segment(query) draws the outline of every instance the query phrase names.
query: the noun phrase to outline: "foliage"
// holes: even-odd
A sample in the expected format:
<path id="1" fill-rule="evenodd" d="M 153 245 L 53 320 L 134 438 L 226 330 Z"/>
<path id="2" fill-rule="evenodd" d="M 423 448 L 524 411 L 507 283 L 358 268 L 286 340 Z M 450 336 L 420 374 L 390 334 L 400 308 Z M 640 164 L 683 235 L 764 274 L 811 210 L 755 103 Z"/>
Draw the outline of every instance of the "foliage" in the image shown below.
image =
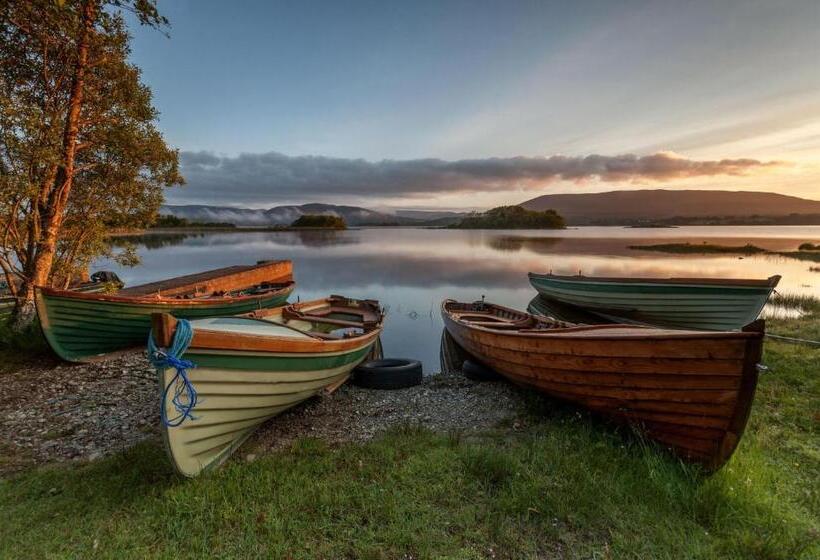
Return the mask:
<path id="1" fill-rule="evenodd" d="M 565 221 L 555 210 L 537 211 L 528 210 L 519 206 L 500 206 L 492 209 L 484 213 L 462 219 L 459 223 L 448 227 L 464 229 L 565 229 Z"/>
<path id="2" fill-rule="evenodd" d="M 92 260 L 104 254 L 132 264 L 134 254 L 112 255 L 104 236 L 109 229 L 144 227 L 152 222 L 162 201 L 164 187 L 182 183 L 176 151 L 168 147 L 154 123 L 157 117 L 148 87 L 141 83 L 139 69 L 127 61 L 130 53 L 128 32 L 119 8 L 133 12 L 142 23 L 155 26 L 166 23 L 151 0 L 99 0 L 71 1 L 35 0 L 0 4 L 0 228 L 0 264 L 13 285 L 22 283 L 29 298 L 33 283 L 65 285 L 85 271 Z"/>
<path id="3" fill-rule="evenodd" d="M 803 251 L 820 251 L 820 244 L 815 244 L 808 242 L 804 243 L 802 243 L 798 248 L 798 250 Z"/>
<path id="4" fill-rule="evenodd" d="M 157 217 L 152 226 L 154 228 L 236 228 L 235 224 L 227 222 L 192 222 L 185 218 L 179 217 L 169 214 L 162 214 Z"/>
<path id="5" fill-rule="evenodd" d="M 342 217 L 333 215 L 315 214 L 306 214 L 301 216 L 291 224 L 291 227 L 300 228 L 318 228 L 341 229 L 346 229 L 346 222 Z"/>

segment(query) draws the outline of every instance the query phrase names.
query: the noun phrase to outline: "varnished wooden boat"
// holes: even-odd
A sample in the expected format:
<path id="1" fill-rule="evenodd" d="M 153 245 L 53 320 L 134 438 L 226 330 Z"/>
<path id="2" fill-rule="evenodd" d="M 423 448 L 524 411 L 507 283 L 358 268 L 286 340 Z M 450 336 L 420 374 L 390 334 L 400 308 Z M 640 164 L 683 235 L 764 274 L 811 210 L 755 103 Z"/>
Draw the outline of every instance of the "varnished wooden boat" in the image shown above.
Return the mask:
<path id="1" fill-rule="evenodd" d="M 650 278 L 618 278 L 556 275 L 530 273 L 529 278 L 532 285 L 544 298 L 575 306 L 614 322 L 629 322 L 677 328 L 720 331 L 739 329 L 757 319 L 772 292 L 780 280 L 780 275 L 763 280 L 689 278 L 654 279 Z"/>
<path id="2" fill-rule="evenodd" d="M 114 294 L 86 293 L 48 288 L 37 288 L 36 302 L 39 319 L 44 335 L 55 353 L 65 360 L 75 362 L 88 362 L 118 351 L 143 346 L 150 330 L 151 313 L 168 312 L 182 318 L 199 318 L 231 315 L 284 304 L 293 289 L 291 261 L 270 261 L 248 266 L 234 266 L 124 289 Z"/>
<path id="3" fill-rule="evenodd" d="M 640 427 L 646 435 L 672 450 L 685 459 L 699 463 L 708 469 L 717 469 L 727 461 L 739 442 L 748 418 L 757 382 L 757 363 L 760 359 L 763 336 L 763 321 L 758 321 L 743 331 L 723 332 L 673 330 L 620 324 L 585 326 L 573 326 L 488 303 L 461 303 L 447 299 L 441 306 L 446 329 L 461 348 L 473 357 L 516 383 L 583 406 L 606 417 Z"/>
<path id="4" fill-rule="evenodd" d="M 374 351 L 382 328 L 383 314 L 377 301 L 332 297 L 259 311 L 243 316 L 193 320 L 189 323 L 194 335 L 181 358 L 196 365 L 186 373 L 198 396 L 198 402 L 192 410 L 193 418 L 180 418 L 179 425 L 171 426 L 163 422 L 162 431 L 171 462 L 182 475 L 192 476 L 219 465 L 264 421 L 324 390 L 333 390 L 344 382 L 354 368 Z M 158 345 L 166 348 L 171 345 L 178 325 L 175 317 L 155 314 L 153 335 Z M 161 392 L 173 383 L 176 370 L 160 364 L 158 370 Z M 164 399 L 165 418 L 173 418 L 176 413 L 171 399 Z"/>

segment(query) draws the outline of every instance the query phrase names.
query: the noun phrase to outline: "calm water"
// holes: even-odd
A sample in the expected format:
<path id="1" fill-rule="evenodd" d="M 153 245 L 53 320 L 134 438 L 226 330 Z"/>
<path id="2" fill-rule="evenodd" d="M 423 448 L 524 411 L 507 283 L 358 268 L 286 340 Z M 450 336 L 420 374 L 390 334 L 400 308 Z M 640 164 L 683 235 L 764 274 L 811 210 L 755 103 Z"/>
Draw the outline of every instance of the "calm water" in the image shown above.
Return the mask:
<path id="1" fill-rule="evenodd" d="M 488 300 L 524 310 L 535 293 L 527 281 L 527 271 L 593 275 L 661 277 L 684 276 L 763 278 L 776 274 L 783 275 L 778 292 L 820 295 L 820 273 L 809 270 L 820 264 L 768 256 L 749 257 L 672 255 L 631 250 L 628 245 L 701 240 L 734 245 L 750 243 L 773 250 L 793 250 L 804 241 L 820 242 L 820 226 L 736 227 L 690 227 L 670 229 L 631 229 L 616 227 L 590 227 L 559 231 L 479 231 L 407 229 L 363 229 L 334 232 L 223 233 L 156 235 L 143 236 L 137 240 L 142 263 L 138 268 L 123 268 L 101 261 L 94 269 L 114 269 L 127 284 L 132 285 L 234 264 L 252 263 L 262 259 L 292 259 L 297 286 L 293 298 L 310 299 L 332 294 L 379 299 L 389 312 L 383 339 L 386 356 L 422 359 L 426 372 L 436 372 L 442 324 L 438 304 L 446 297 L 470 301 L 485 295 Z"/>

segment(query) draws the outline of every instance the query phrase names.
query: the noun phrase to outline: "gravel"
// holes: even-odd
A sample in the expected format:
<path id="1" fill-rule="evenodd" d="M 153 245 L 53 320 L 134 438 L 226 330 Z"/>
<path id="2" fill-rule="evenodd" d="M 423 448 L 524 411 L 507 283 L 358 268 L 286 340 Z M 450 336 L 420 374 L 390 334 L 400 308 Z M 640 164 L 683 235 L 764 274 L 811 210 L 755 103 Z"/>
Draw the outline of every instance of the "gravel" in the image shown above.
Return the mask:
<path id="1" fill-rule="evenodd" d="M 158 390 L 155 373 L 142 353 L 135 352 L 93 364 L 63 364 L 56 366 L 29 366 L 0 376 L 3 386 L 0 397 L 0 451 L 6 458 L 0 462 L 0 471 L 14 471 L 32 464 L 96 459 L 129 447 L 143 440 L 159 437 Z M 288 446 L 300 437 L 316 437 L 332 443 L 367 440 L 389 427 L 412 424 L 443 432 L 465 432 L 486 430 L 518 415 L 523 395 L 514 387 L 504 382 L 476 383 L 458 375 L 441 374 L 426 377 L 421 385 L 406 389 L 391 391 L 358 388 L 348 383 L 331 395 L 321 394 L 269 421 L 257 431 L 246 449 L 257 453 Z"/>

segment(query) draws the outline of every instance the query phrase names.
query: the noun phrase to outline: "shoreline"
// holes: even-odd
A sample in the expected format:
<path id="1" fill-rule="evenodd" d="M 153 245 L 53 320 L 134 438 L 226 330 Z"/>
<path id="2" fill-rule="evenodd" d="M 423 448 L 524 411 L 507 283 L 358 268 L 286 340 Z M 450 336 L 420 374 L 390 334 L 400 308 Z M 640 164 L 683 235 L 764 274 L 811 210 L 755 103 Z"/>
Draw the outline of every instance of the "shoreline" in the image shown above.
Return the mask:
<path id="1" fill-rule="evenodd" d="M 0 464 L 0 477 L 42 466 L 57 465 L 70 466 L 123 452 L 146 440 L 161 442 L 158 411 L 159 389 L 155 372 L 141 351 L 136 350 L 117 357 L 90 364 L 31 364 L 3 373 L 4 391 L 0 399 L 0 446 L 7 456 Z M 321 394 L 265 423 L 236 454 L 234 459 L 284 448 L 303 437 L 317 437 L 332 445 L 368 441 L 384 430 L 410 423 L 438 432 L 487 430 L 519 414 L 525 399 L 523 392 L 509 383 L 480 383 L 468 380 L 461 375 L 436 373 L 426 376 L 420 386 L 394 391 L 363 389 L 348 382 L 333 394 Z"/>

